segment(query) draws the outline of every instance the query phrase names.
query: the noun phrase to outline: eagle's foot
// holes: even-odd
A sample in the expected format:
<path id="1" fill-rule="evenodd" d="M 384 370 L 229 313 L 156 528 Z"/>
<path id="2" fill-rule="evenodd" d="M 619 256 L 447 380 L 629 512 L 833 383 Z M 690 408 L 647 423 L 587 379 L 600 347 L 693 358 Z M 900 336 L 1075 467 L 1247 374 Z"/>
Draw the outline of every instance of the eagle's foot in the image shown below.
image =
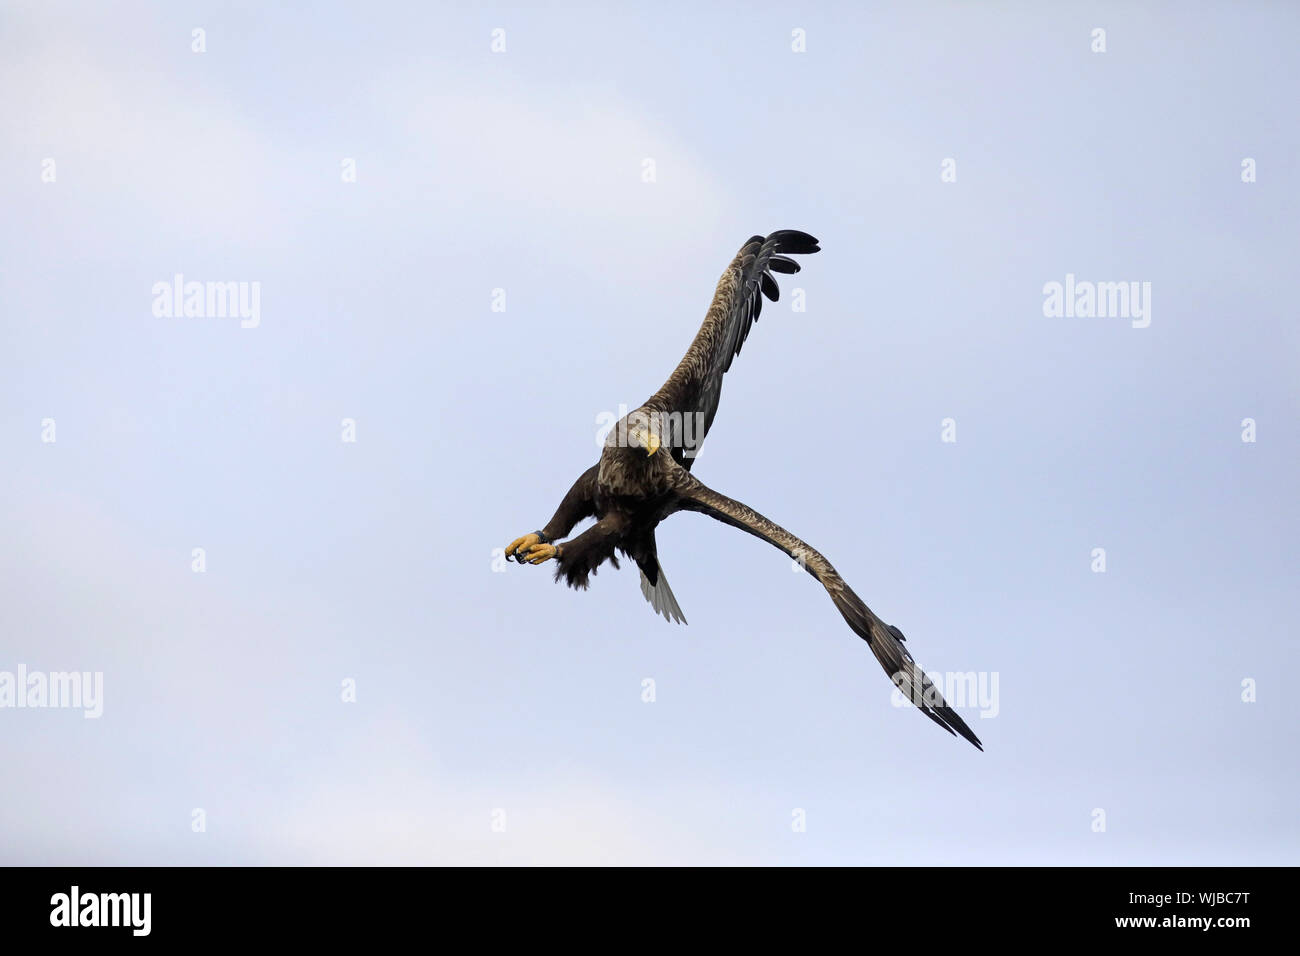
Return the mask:
<path id="1" fill-rule="evenodd" d="M 543 541 L 543 535 L 535 532 L 519 537 L 504 549 L 507 560 L 512 558 L 519 563 L 541 564 L 547 560 L 559 557 L 560 549 L 556 546 L 547 541 Z"/>
<path id="2" fill-rule="evenodd" d="M 507 560 L 512 558 L 522 564 L 524 560 L 524 554 L 534 545 L 540 542 L 541 538 L 538 533 L 530 533 L 515 539 L 505 548 L 505 556 Z"/>
<path id="3" fill-rule="evenodd" d="M 524 555 L 524 559 L 530 564 L 539 565 L 552 558 L 558 558 L 560 554 L 560 548 L 556 545 L 545 543 L 536 543 L 531 546 Z"/>

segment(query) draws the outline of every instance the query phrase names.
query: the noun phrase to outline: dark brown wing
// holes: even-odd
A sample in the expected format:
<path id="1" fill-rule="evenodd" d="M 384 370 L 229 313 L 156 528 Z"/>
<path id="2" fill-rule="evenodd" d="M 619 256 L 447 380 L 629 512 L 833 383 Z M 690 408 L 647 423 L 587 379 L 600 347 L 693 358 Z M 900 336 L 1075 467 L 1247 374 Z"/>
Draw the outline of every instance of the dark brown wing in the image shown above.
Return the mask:
<path id="1" fill-rule="evenodd" d="M 949 732 L 959 734 L 982 751 L 982 744 L 959 715 L 949 706 L 903 645 L 904 636 L 899 629 L 881 621 L 849 587 L 826 558 L 800 539 L 743 504 L 710 489 L 689 474 L 678 472 L 677 491 L 682 509 L 700 512 L 765 540 L 782 550 L 796 560 L 823 585 L 837 608 L 852 630 L 868 643 L 885 672 L 906 697 L 929 717 Z"/>
<path id="2" fill-rule="evenodd" d="M 796 230 L 780 230 L 766 237 L 753 236 L 744 244 L 718 282 L 713 300 L 700 329 L 686 354 L 662 388 L 646 402 L 645 408 L 665 414 L 667 426 L 663 439 L 678 463 L 689 469 L 717 411 L 723 378 L 760 314 L 764 297 L 777 302 L 780 291 L 771 273 L 795 274 L 801 267 L 783 254 L 811 254 L 820 250 L 816 238 Z"/>

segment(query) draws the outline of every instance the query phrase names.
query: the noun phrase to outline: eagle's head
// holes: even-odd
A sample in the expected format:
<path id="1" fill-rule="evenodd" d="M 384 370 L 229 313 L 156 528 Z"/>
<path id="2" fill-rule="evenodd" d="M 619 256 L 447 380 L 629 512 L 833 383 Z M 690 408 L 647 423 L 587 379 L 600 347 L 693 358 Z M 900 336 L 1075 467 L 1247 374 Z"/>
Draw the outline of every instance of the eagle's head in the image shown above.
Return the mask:
<path id="1" fill-rule="evenodd" d="M 652 456 L 661 446 L 661 426 L 658 416 L 639 409 L 622 418 L 611 432 L 606 444 L 613 443 L 620 447 L 632 448 L 643 451 L 647 457 Z"/>

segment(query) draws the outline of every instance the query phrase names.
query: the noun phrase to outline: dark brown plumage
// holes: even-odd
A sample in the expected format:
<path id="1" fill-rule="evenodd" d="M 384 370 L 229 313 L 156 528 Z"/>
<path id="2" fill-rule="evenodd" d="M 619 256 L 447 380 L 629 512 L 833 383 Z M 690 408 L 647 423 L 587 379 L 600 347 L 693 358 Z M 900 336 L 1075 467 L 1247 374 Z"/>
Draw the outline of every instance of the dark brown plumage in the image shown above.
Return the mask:
<path id="1" fill-rule="evenodd" d="M 658 614 L 686 623 L 659 565 L 653 531 L 663 519 L 681 510 L 702 513 L 769 542 L 799 562 L 824 587 L 850 628 L 868 643 L 883 669 L 908 698 L 936 723 L 982 749 L 980 741 L 944 700 L 904 647 L 902 631 L 879 620 L 820 553 L 795 536 L 744 505 L 706 487 L 690 473 L 695 458 L 718 409 L 723 378 L 760 315 L 764 297 L 777 302 L 780 292 L 771 273 L 794 274 L 801 267 L 787 256 L 819 252 L 817 240 L 802 231 L 782 230 L 765 237 L 753 235 L 742 247 L 719 280 L 711 306 L 691 346 L 663 386 L 640 407 L 620 420 L 608 435 L 599 461 L 578 478 L 545 528 L 514 540 L 505 554 L 536 565 L 554 558 L 557 564 L 555 576 L 575 588 L 587 588 L 590 577 L 607 560 L 617 567 L 616 550 L 631 558 L 640 568 L 643 592 Z M 598 520 L 586 531 L 560 544 L 578 522 L 592 516 Z"/>

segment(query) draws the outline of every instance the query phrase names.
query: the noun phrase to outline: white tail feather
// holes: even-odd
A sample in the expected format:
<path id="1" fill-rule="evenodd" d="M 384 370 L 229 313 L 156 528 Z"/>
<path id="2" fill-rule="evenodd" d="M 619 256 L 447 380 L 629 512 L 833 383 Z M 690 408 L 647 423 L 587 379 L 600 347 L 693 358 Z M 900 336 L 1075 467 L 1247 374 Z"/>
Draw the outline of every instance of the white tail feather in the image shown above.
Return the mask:
<path id="1" fill-rule="evenodd" d="M 661 565 L 658 569 L 658 583 L 652 586 L 644 573 L 641 573 L 641 591 L 656 613 L 661 614 L 667 620 L 687 624 L 686 620 L 677 601 L 668 584 Z"/>

